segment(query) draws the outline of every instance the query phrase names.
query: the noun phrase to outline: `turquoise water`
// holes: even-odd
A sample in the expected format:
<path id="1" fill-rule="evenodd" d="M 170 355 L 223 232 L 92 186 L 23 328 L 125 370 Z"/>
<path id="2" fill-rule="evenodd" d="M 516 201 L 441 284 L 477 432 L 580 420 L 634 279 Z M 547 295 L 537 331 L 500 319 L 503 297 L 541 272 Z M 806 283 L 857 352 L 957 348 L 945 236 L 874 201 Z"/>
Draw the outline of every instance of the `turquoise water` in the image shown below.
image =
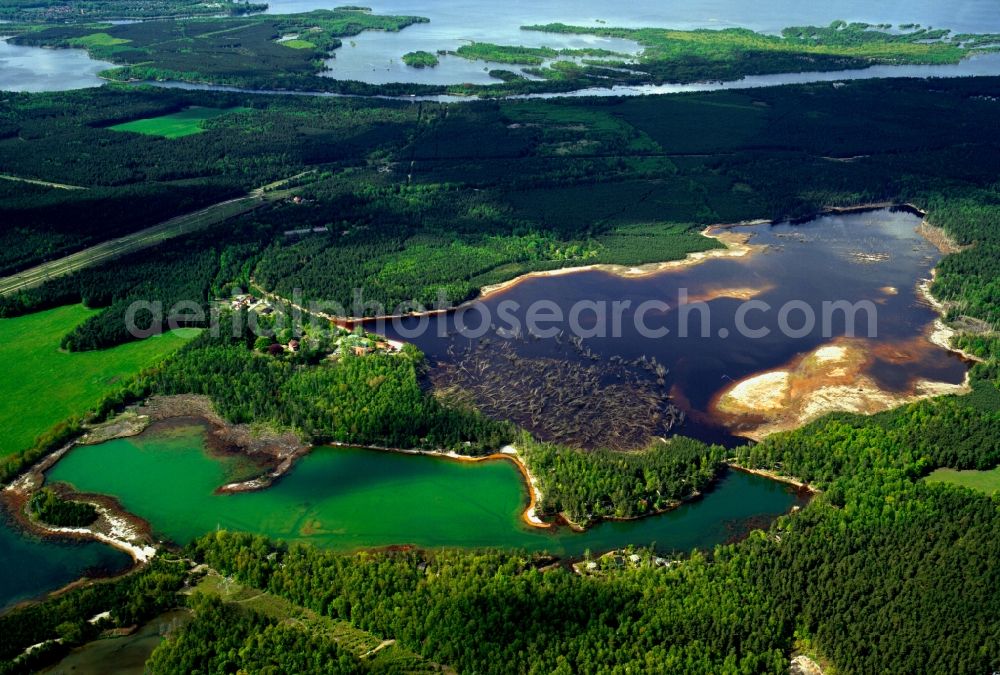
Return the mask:
<path id="1" fill-rule="evenodd" d="M 236 460 L 213 457 L 205 451 L 203 427 L 193 425 L 164 431 L 153 428 L 138 437 L 76 448 L 49 472 L 47 480 L 68 482 L 81 491 L 114 495 L 126 509 L 149 521 L 159 536 L 181 543 L 217 528 L 257 532 L 280 540 L 305 542 L 340 551 L 405 544 L 429 547 L 489 547 L 520 548 L 563 555 L 580 555 L 588 548 L 598 552 L 630 544 L 653 545 L 664 551 L 710 547 L 744 533 L 748 522 L 759 526 L 788 511 L 797 501 L 795 493 L 785 485 L 742 473 L 731 472 L 706 497 L 665 514 L 636 521 L 603 523 L 581 534 L 564 527 L 548 531 L 526 526 L 521 519 L 528 495 L 516 466 L 505 460 L 476 463 L 358 449 L 318 448 L 300 461 L 290 474 L 265 491 L 217 496 L 213 491 L 228 480 Z"/>

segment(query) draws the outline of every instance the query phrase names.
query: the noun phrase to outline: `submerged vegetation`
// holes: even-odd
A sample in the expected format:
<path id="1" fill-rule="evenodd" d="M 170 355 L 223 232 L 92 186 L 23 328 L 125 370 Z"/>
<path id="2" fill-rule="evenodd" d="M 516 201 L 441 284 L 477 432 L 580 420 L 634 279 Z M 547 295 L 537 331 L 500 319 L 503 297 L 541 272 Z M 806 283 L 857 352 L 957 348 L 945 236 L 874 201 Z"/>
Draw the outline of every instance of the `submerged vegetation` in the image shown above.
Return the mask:
<path id="1" fill-rule="evenodd" d="M 525 30 L 615 38 L 633 41 L 642 48 L 637 55 L 600 48 L 559 49 L 473 42 L 448 52 L 461 58 L 524 67 L 522 72 L 499 70 L 494 75 L 503 82 L 491 85 L 368 84 L 322 77 L 326 58 L 341 45 L 341 39 L 368 30 L 397 31 L 428 19 L 414 16 L 385 16 L 349 7 L 287 15 L 266 15 L 113 25 L 99 24 L 27 28 L 12 40 L 25 45 L 86 48 L 93 57 L 119 65 L 102 75 L 114 80 L 174 80 L 261 89 L 288 89 L 355 94 L 447 94 L 492 96 L 545 92 L 562 92 L 592 87 L 736 80 L 749 75 L 858 69 L 878 64 L 952 64 L 974 54 L 997 50 L 1000 39 L 990 34 L 952 34 L 947 31 L 919 28 L 891 31 L 883 27 L 837 21 L 827 27 L 789 27 L 779 37 L 743 29 L 707 30 L 674 30 L 667 28 L 624 28 L 554 24 L 523 26 Z M 439 56 L 425 50 L 406 53 L 402 61 L 413 68 L 435 67 Z"/>
<path id="2" fill-rule="evenodd" d="M 177 595 L 187 575 L 187 567 L 181 561 L 160 555 L 148 565 L 135 572 L 107 582 L 92 583 L 55 596 L 44 602 L 19 608 L 0 616 L 0 672 L 4 675 L 35 672 L 56 661 L 75 647 L 98 637 L 104 630 L 134 626 L 178 605 L 180 601 Z M 92 620 L 107 612 L 107 618 Z"/>
<path id="3" fill-rule="evenodd" d="M 133 206 L 160 195 L 139 219 L 174 215 L 178 204 L 231 196 L 280 177 L 315 169 L 315 179 L 297 193 L 227 223 L 2 299 L 0 311 L 20 322 L 45 318 L 40 309 L 83 300 L 95 310 L 84 323 L 66 321 L 28 334 L 7 376 L 43 333 L 66 360 L 112 353 L 61 354 L 54 343 L 83 352 L 133 340 L 121 328 L 127 302 L 142 297 L 209 308 L 238 288 L 353 304 L 354 287 L 378 303 L 433 299 L 439 287 L 454 302 L 526 271 L 604 262 L 631 264 L 674 258 L 717 245 L 697 233 L 711 223 L 810 215 L 827 206 L 909 201 L 963 249 L 943 259 L 932 286 L 965 345 L 985 360 L 973 370 L 974 395 L 925 401 L 877 416 L 835 415 L 733 452 L 677 438 L 640 453 L 584 452 L 521 438 L 498 402 L 486 417 L 458 392 L 440 400 L 422 387 L 423 359 L 415 352 L 334 355 L 280 341 L 258 348 L 246 331 L 227 338 L 205 332 L 152 371 L 114 381 L 119 388 L 93 407 L 96 419 L 154 392 L 207 394 L 227 420 L 293 428 L 316 440 L 448 449 L 481 455 L 515 439 L 542 492 L 541 510 L 581 521 L 648 514 L 706 489 L 724 461 L 805 481 L 823 491 L 809 505 L 746 539 L 661 566 L 641 565 L 584 577 L 522 552 L 388 551 L 341 555 L 224 532 L 207 534 L 188 553 L 239 583 L 400 645 L 429 661 L 469 672 L 625 670 L 787 672 L 789 654 L 798 649 L 826 656 L 840 672 L 991 672 L 999 668 L 1000 513 L 995 497 L 922 479 L 936 469 L 991 470 L 1000 462 L 996 297 L 1000 266 L 997 109 L 1000 79 L 855 82 L 659 98 L 484 102 L 454 108 L 426 102 L 341 101 L 117 88 L 85 93 L 7 96 L 0 104 L 0 148 L 6 172 L 91 188 L 80 191 L 0 186 L 5 271 L 132 228 Z M 158 557 L 148 568 L 110 584 L 96 584 L 0 617 L 0 672 L 18 672 L 99 632 L 88 619 L 110 609 L 112 624 L 123 627 L 177 604 L 186 564 Z M 300 655 L 310 649 L 324 668 L 357 667 L 322 635 L 211 600 L 191 600 L 196 620 L 165 644 L 151 662 L 157 669 L 306 669 Z M 868 38 L 869 29 L 837 27 L 834 34 L 800 30 L 776 39 L 726 31 L 720 72 L 734 73 L 734 63 L 756 64 L 779 45 L 787 63 L 859 64 L 870 58 L 955 58 L 959 45 Z M 193 105 L 248 109 L 207 121 L 198 137 L 169 139 L 111 131 L 108 126 L 171 114 Z M 33 450 L 10 460 L 5 477 L 81 430 L 73 419 L 40 438 Z M 107 49 L 138 49 L 144 25 L 131 38 Z M 52 383 L 25 401 L 50 400 Z M 60 224 L 77 218 L 87 226 L 79 233 Z M 276 50 L 275 32 L 253 25 Z M 661 36 L 667 53 L 682 38 Z M 228 657 L 209 645 L 224 639 Z M 154 348 L 156 338 L 125 347 Z M 715 37 L 685 36 L 698 45 Z"/>
<path id="4" fill-rule="evenodd" d="M 230 422 L 263 424 L 295 429 L 315 443 L 336 442 L 366 445 L 376 444 L 396 447 L 459 450 L 467 454 L 485 454 L 509 441 L 512 431 L 510 425 L 486 419 L 474 411 L 443 405 L 421 388 L 418 379 L 423 357 L 411 348 L 399 354 L 372 354 L 357 357 L 350 351 L 315 365 L 254 353 L 251 349 L 252 334 L 213 339 L 207 331 L 184 349 L 150 380 L 150 391 L 162 394 L 202 394 L 210 396 L 220 414 Z"/>
<path id="5" fill-rule="evenodd" d="M 519 354 L 516 346 L 526 344 L 533 338 L 523 335 L 516 338 L 500 339 L 496 345 L 486 338 L 474 347 L 463 348 L 452 345 L 447 349 L 452 362 L 437 364 L 430 374 L 430 380 L 446 399 L 466 402 L 492 418 L 509 420 L 541 439 L 577 448 L 627 450 L 647 446 L 652 436 L 665 436 L 682 427 L 684 413 L 672 405 L 665 382 L 666 369 L 653 358 L 642 357 L 626 364 L 616 360 L 603 360 L 573 337 L 556 337 L 561 342 L 566 339 L 565 354 L 555 357 L 532 357 Z M 573 358 L 573 352 L 590 362 L 581 364 Z"/>
<path id="6" fill-rule="evenodd" d="M 582 79 L 610 78 L 624 84 L 733 80 L 750 75 L 851 69 L 880 64 L 934 64 L 955 63 L 972 54 L 993 49 L 995 36 L 952 35 L 946 30 L 915 29 L 892 32 L 868 24 L 836 21 L 827 27 L 806 26 L 786 28 L 779 37 L 741 29 L 679 31 L 659 28 L 627 28 L 574 26 L 558 23 L 522 27 L 526 30 L 565 34 L 580 34 L 634 40 L 644 48 L 637 59 L 608 64 L 628 67 L 628 74 L 617 74 L 599 63 L 585 61 L 586 67 L 580 68 L 574 77 Z M 543 70 L 532 72 L 554 79 L 564 79 L 565 70 Z"/>

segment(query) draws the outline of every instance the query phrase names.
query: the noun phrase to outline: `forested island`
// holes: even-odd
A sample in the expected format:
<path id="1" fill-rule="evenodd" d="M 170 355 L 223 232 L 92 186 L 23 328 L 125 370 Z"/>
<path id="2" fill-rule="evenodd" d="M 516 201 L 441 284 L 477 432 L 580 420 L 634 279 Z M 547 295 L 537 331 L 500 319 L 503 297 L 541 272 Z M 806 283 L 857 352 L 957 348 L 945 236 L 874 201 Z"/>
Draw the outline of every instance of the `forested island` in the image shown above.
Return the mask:
<path id="1" fill-rule="evenodd" d="M 419 68 L 433 68 L 439 64 L 439 58 L 433 53 L 425 51 L 417 51 L 404 54 L 402 58 L 404 63 L 410 67 Z"/>
<path id="2" fill-rule="evenodd" d="M 12 44 L 86 49 L 92 57 L 118 65 L 101 76 L 114 81 L 166 80 L 264 90 L 290 90 L 388 96 L 452 94 L 489 97 L 627 86 L 738 80 L 747 76 L 860 69 L 876 65 L 925 65 L 955 64 L 970 56 L 997 51 L 998 36 L 990 34 L 955 34 L 943 29 L 910 28 L 893 31 L 883 26 L 837 21 L 826 27 L 808 26 L 788 27 L 778 36 L 741 29 L 683 31 L 664 28 L 621 28 L 551 24 L 522 26 L 525 31 L 616 38 L 635 42 L 640 48 L 636 55 L 595 47 L 557 49 L 471 42 L 449 53 L 464 59 L 524 67 L 522 72 L 496 71 L 497 84 L 436 85 L 405 83 L 372 84 L 324 77 L 325 59 L 335 55 L 342 39 L 368 30 L 397 31 L 429 19 L 417 16 L 382 16 L 363 8 L 342 7 L 305 13 L 114 24 L 48 25 L 12 25 Z M 439 55 L 423 50 L 402 54 L 403 63 L 416 68 L 435 67 Z"/>
<path id="3" fill-rule="evenodd" d="M 227 424 L 253 424 L 298 435 L 304 444 L 330 442 L 487 455 L 512 442 L 538 484 L 541 515 L 581 524 L 657 513 L 709 490 L 728 464 L 805 483 L 819 492 L 807 505 L 744 539 L 663 561 L 582 576 L 547 556 L 511 551 L 397 550 L 335 553 L 228 531 L 164 545 L 159 555 L 132 574 L 76 588 L 0 615 L 0 673 L 34 671 L 108 631 L 143 624 L 180 607 L 187 618 L 149 658 L 151 672 L 435 670 L 583 672 L 605 668 L 699 672 L 787 672 L 790 655 L 804 653 L 843 672 L 990 672 L 1000 667 L 998 497 L 922 480 L 936 469 L 988 470 L 1000 463 L 998 258 L 997 113 L 1000 79 L 888 80 L 660 97 L 471 102 L 457 106 L 420 101 L 318 99 L 109 85 L 93 92 L 5 94 L 0 102 L 0 155 L 8 180 L 0 181 L 0 272 L 6 275 L 258 190 L 274 197 L 135 253 L 100 261 L 0 297 L 3 321 L 21 321 L 53 308 L 82 303 L 96 311 L 45 336 L 71 356 L 98 354 L 117 360 L 121 346 L 149 343 L 123 329 L 132 302 L 190 303 L 184 316 L 148 315 L 153 334 L 178 323 L 199 334 L 105 381 L 98 403 L 81 398 L 73 415 L 3 458 L 2 480 L 9 483 L 40 459 L 149 397 L 205 396 Z M 290 299 L 328 301 L 355 317 L 411 301 L 455 305 L 524 273 L 604 263 L 630 266 L 672 260 L 721 246 L 699 233 L 711 224 L 807 217 L 832 207 L 915 204 L 955 245 L 938 266 L 931 287 L 960 346 L 976 357 L 968 396 L 930 399 L 874 416 L 839 413 L 757 443 L 726 449 L 679 437 L 628 453 L 549 444 L 426 384 L 427 362 L 415 348 L 379 348 L 379 336 L 338 328 L 332 321 L 258 342 L 240 298 L 267 299 L 265 323 L 294 313 Z M 778 52 L 783 70 L 809 56 L 818 67 L 858 67 L 875 59 L 950 62 L 989 40 L 916 31 L 901 39 L 870 38 L 871 27 L 790 30 L 780 39 L 733 31 L 631 36 L 676 66 L 660 72 L 646 61 L 649 77 L 682 77 L 677 50 L 719 48 L 718 77 L 736 76 L 747 51 Z M 100 27 L 61 26 L 21 36 L 42 45 L 87 41 L 144 77 L 196 72 L 162 60 L 159 50 L 239 84 L 274 85 L 246 53 L 209 62 L 178 47 L 177 23 Z M 287 85 L 313 81 L 317 51 L 276 41 L 316 24 L 308 41 L 321 50 L 365 27 L 395 30 L 416 19 L 345 9 L 308 15 L 253 17 L 231 34 L 229 18 L 189 25 L 211 45 L 236 34 L 280 57 Z M 45 522 L 82 524 L 92 515 L 69 497 L 42 490 L 30 506 Z M 188 116 L 195 132 L 174 134 L 163 120 L 194 108 L 219 112 Z M 7 406 L 38 405 L 9 375 Z M 213 309 L 231 330 L 207 331 Z M 278 194 L 260 187 L 297 176 Z"/>

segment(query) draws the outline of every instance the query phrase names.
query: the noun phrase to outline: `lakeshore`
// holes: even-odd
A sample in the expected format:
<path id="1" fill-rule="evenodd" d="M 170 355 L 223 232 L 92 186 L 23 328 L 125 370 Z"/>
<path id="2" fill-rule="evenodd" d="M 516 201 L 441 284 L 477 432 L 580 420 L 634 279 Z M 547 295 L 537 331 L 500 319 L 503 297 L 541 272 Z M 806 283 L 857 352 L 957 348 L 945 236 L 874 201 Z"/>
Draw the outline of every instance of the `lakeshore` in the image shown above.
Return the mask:
<path id="1" fill-rule="evenodd" d="M 48 480 L 69 485 L 78 492 L 114 495 L 122 508 L 148 521 L 157 538 L 181 544 L 213 528 L 255 531 L 292 542 L 301 541 L 341 551 L 368 550 L 392 546 L 486 548 L 504 547 L 546 552 L 561 557 L 577 557 L 585 550 L 610 550 L 625 544 L 656 545 L 668 552 L 709 547 L 745 533 L 750 524 L 785 513 L 799 498 L 775 481 L 725 472 L 712 491 L 667 512 L 631 521 L 603 520 L 579 533 L 529 517 L 541 496 L 536 489 L 530 489 L 526 510 L 525 488 L 530 484 L 509 447 L 484 459 L 467 459 L 420 451 L 401 452 L 350 447 L 318 447 L 300 459 L 293 470 L 267 489 L 220 495 L 217 489 L 238 460 L 208 454 L 202 429 L 191 425 L 185 433 L 158 434 L 154 426 L 143 435 L 78 448 L 49 472 Z M 114 456 L 116 464 L 109 467 L 105 458 Z"/>

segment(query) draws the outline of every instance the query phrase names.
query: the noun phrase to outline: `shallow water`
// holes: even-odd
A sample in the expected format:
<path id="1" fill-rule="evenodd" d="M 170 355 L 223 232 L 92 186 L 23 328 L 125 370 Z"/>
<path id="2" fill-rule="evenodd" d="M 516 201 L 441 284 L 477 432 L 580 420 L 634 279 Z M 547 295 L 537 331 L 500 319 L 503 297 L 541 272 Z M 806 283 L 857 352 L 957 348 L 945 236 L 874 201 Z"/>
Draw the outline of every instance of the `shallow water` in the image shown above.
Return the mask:
<path id="1" fill-rule="evenodd" d="M 459 57 L 443 56 L 437 68 L 413 69 L 400 62 L 403 54 L 412 51 L 453 50 L 469 40 L 501 44 L 561 48 L 597 47 L 634 54 L 639 46 L 630 41 L 522 31 L 520 26 L 558 22 L 576 25 L 628 27 L 665 27 L 681 29 L 745 27 L 774 34 L 791 25 L 827 25 L 836 19 L 895 24 L 913 22 L 960 32 L 1000 32 L 1000 15 L 990 0 L 969 0 L 953 3 L 935 1 L 870 3 L 858 0 L 835 0 L 825 3 L 804 3 L 791 0 L 766 0 L 750 3 L 733 0 L 700 0 L 693 2 L 667 2 L 648 0 L 611 4 L 604 0 L 552 0 L 542 3 L 519 0 L 494 4 L 479 0 L 388 0 L 371 5 L 376 13 L 417 15 L 429 18 L 431 23 L 411 26 L 398 33 L 367 32 L 348 40 L 329 62 L 330 77 L 375 83 L 404 82 L 431 84 L 496 83 L 487 73 L 492 68 L 518 70 L 517 66 L 468 61 Z M 331 0 L 272 0 L 268 13 L 293 13 L 338 6 Z M 890 77 L 951 76 L 974 73 L 975 68 L 926 70 L 889 66 Z M 751 80 L 748 86 L 768 86 L 798 82 L 824 81 L 793 75 Z M 992 61 L 978 65 L 989 74 L 1000 74 L 1000 62 Z M 879 69 L 852 77 L 883 77 Z M 639 88 L 640 93 L 673 93 L 652 88 Z M 622 88 L 618 93 L 629 94 L 633 88 Z"/>
<path id="2" fill-rule="evenodd" d="M 205 451 L 203 426 L 193 425 L 163 432 L 154 427 L 138 437 L 76 448 L 49 472 L 48 481 L 66 481 L 82 491 L 115 495 L 126 509 L 148 520 L 159 535 L 182 543 L 217 528 L 257 532 L 275 538 L 339 550 L 409 544 L 428 547 L 490 547 L 519 548 L 578 556 L 589 548 L 596 552 L 630 544 L 655 545 L 665 551 L 709 547 L 743 534 L 749 526 L 761 526 L 790 509 L 798 498 L 789 487 L 757 476 L 732 472 L 706 497 L 665 514 L 637 521 L 603 523 L 580 535 L 562 527 L 552 532 L 526 526 L 520 518 L 527 501 L 526 487 L 516 467 L 504 460 L 475 463 L 358 449 L 319 448 L 299 461 L 290 474 L 265 491 L 217 496 L 213 491 L 228 480 L 232 461 L 211 456 Z"/>
<path id="3" fill-rule="evenodd" d="M 750 245 L 766 245 L 765 251 L 738 258 L 718 258 L 641 277 L 623 277 L 599 270 L 527 279 L 461 313 L 372 324 L 368 327 L 414 342 L 434 364 L 430 377 L 440 386 L 455 384 L 474 391 L 476 383 L 461 374 L 487 362 L 484 372 L 512 380 L 511 391 L 528 370 L 521 365 L 532 360 L 555 360 L 605 372 L 604 386 L 640 380 L 646 388 L 630 384 L 636 392 L 657 388 L 689 417 L 678 433 L 711 441 L 732 443 L 731 434 L 740 430 L 723 424 L 713 408 L 713 398 L 732 384 L 754 374 L 780 367 L 851 332 L 842 312 L 825 311 L 833 302 L 870 302 L 870 310 L 855 314 L 854 342 L 871 353 L 863 372 L 889 392 L 907 392 L 921 379 L 957 384 L 963 382 L 967 366 L 956 356 L 934 345 L 925 336 L 938 314 L 918 296 L 917 282 L 928 277 L 941 254 L 915 231 L 922 219 L 909 212 L 882 210 L 863 213 L 824 216 L 806 223 L 735 227 L 732 231 L 751 235 Z M 588 417 L 572 406 L 555 407 L 551 402 L 566 394 L 569 370 L 561 381 L 551 382 L 552 365 L 527 389 L 541 388 L 545 413 L 536 419 L 515 413 L 511 418 L 539 435 L 563 442 L 578 441 L 577 437 L 552 437 L 557 427 L 603 429 L 612 423 L 607 415 Z M 534 338 L 528 328 L 528 309 L 539 300 L 555 304 L 563 320 L 535 325 L 565 331 L 562 336 Z M 653 359 L 668 370 L 662 384 L 650 384 L 650 370 L 636 359 Z M 646 437 L 670 431 L 638 410 Z M 743 310 L 744 332 L 736 319 L 749 298 L 767 304 L 770 310 Z M 575 332 L 571 322 L 572 308 L 579 303 L 597 303 L 599 309 L 580 311 Z M 520 327 L 520 338 L 511 338 L 513 321 L 506 319 L 500 303 L 506 303 Z M 680 310 L 682 292 L 690 302 L 705 300 L 705 309 Z M 792 331 L 783 330 L 781 308 L 802 303 L 804 310 L 789 309 L 784 321 Z M 807 310 L 815 319 L 814 327 L 799 334 Z M 569 344 L 567 337 L 583 331 L 582 349 Z M 630 302 L 617 321 L 613 309 L 616 302 Z M 483 314 L 490 317 L 490 325 L 481 324 Z"/>
<path id="4" fill-rule="evenodd" d="M 98 542 L 77 541 L 65 539 L 41 538 L 28 534 L 6 519 L 7 514 L 0 512 L 0 601 L 0 611 L 22 601 L 32 599 L 58 589 L 85 575 L 100 575 L 116 573 L 127 569 L 132 563 L 131 558 L 124 553 Z"/>
<path id="5" fill-rule="evenodd" d="M 548 34 L 519 30 L 522 25 L 561 22 L 579 25 L 638 27 L 649 26 L 685 29 L 743 27 L 775 33 L 790 25 L 825 25 L 837 19 L 896 24 L 914 22 L 927 27 L 948 28 L 956 32 L 1000 32 L 1000 16 L 992 0 L 889 2 L 875 3 L 859 0 L 835 0 L 825 3 L 803 3 L 790 0 L 766 0 L 750 3 L 733 0 L 701 0 L 686 3 L 651 0 L 612 4 L 602 0 L 553 0 L 543 3 L 520 1 L 488 4 L 482 0 L 389 0 L 371 6 L 376 13 L 417 15 L 429 18 L 431 23 L 414 25 L 396 33 L 366 32 L 346 40 L 328 61 L 328 77 L 373 83 L 402 82 L 430 84 L 495 83 L 488 73 L 491 68 L 518 70 L 517 66 L 470 61 L 445 55 L 436 68 L 415 69 L 400 61 L 406 52 L 452 50 L 469 41 L 560 48 L 599 47 L 632 54 L 640 48 L 632 41 L 583 36 Z M 639 95 L 883 77 L 946 77 L 1000 74 L 1000 55 L 986 55 L 953 66 L 879 66 L 869 69 L 828 73 L 807 73 L 754 76 L 737 82 L 646 86 L 583 90 L 572 95 Z M 83 50 L 49 50 L 0 44 L 0 90 L 49 91 L 100 85 L 96 73 L 112 65 L 91 61 Z M 271 0 L 268 13 L 293 13 L 337 7 L 340 0 Z M 441 101 L 463 100 L 457 97 L 431 97 Z"/>

